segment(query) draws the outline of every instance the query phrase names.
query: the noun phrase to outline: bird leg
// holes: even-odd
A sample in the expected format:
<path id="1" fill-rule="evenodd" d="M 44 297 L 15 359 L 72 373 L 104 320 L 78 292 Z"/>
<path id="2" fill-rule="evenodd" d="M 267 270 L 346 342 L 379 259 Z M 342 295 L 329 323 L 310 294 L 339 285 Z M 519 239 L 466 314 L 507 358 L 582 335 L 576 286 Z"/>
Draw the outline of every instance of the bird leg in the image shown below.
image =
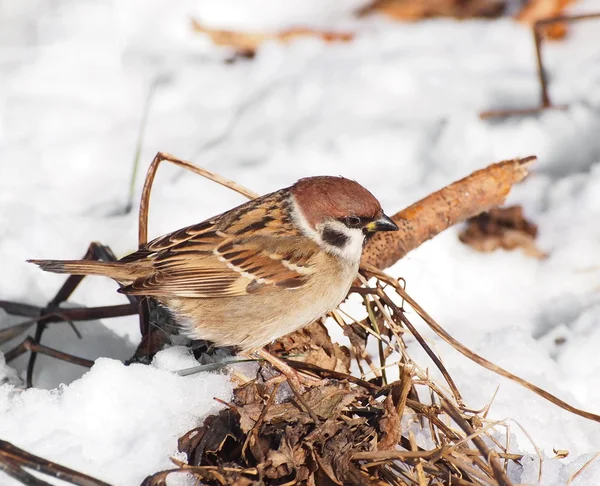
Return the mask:
<path id="1" fill-rule="evenodd" d="M 259 357 L 270 363 L 273 368 L 277 369 L 280 373 L 286 377 L 291 386 L 296 387 L 297 390 L 301 391 L 304 389 L 304 385 L 309 387 L 322 385 L 323 380 L 311 376 L 297 371 L 281 359 L 271 354 L 263 348 L 261 348 L 255 352 Z"/>

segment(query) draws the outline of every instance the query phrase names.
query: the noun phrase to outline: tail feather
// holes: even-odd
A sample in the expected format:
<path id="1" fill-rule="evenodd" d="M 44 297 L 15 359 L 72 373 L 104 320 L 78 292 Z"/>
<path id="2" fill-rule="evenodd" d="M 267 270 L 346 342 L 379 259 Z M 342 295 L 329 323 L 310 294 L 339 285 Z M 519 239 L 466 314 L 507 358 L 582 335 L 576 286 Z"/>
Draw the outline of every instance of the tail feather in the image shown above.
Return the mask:
<path id="1" fill-rule="evenodd" d="M 139 276 L 133 266 L 117 262 L 108 262 L 89 260 L 26 260 L 30 263 L 33 263 L 39 266 L 42 270 L 55 273 L 78 275 L 93 275 L 106 276 L 123 283 L 130 283 Z"/>

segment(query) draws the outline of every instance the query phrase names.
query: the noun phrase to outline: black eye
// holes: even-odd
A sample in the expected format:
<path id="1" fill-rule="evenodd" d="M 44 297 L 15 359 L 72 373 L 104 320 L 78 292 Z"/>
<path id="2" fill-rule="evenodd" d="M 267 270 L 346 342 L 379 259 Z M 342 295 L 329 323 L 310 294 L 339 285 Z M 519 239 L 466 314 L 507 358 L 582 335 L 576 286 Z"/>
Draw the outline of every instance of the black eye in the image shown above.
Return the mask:
<path id="1" fill-rule="evenodd" d="M 347 227 L 352 228 L 357 228 L 361 226 L 361 218 L 360 218 L 356 216 L 349 216 L 345 218 L 344 219 L 344 223 Z"/>

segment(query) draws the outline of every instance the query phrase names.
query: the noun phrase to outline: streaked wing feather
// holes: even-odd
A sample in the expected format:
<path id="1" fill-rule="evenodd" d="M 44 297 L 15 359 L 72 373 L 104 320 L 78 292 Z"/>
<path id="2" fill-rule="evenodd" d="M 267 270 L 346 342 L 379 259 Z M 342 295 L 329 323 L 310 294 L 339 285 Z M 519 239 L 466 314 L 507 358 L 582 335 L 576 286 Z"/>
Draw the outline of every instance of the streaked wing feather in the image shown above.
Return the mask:
<path id="1" fill-rule="evenodd" d="M 205 250 L 193 250 L 204 247 L 201 242 L 202 235 L 198 234 L 180 243 L 167 247 L 156 255 L 154 262 L 155 272 L 148 277 L 138 279 L 130 285 L 122 289 L 124 293 L 136 295 L 161 296 L 173 296 L 199 298 L 212 298 L 238 296 L 256 292 L 263 292 L 280 288 L 292 289 L 300 287 L 305 284 L 313 270 L 311 263 L 318 251 L 318 247 L 306 241 L 306 238 L 261 236 L 247 239 L 227 238 L 210 253 Z"/>

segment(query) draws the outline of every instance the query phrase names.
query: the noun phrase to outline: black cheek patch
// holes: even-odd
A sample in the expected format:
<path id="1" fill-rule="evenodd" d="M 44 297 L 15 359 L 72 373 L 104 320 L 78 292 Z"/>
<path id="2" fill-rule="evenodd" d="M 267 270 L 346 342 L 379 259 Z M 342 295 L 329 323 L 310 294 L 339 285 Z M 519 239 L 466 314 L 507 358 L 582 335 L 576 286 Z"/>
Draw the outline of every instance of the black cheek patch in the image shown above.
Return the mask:
<path id="1" fill-rule="evenodd" d="M 331 245 L 339 248 L 343 248 L 347 244 L 349 240 L 348 236 L 341 232 L 333 229 L 327 226 L 322 233 L 322 237 L 323 241 Z"/>

